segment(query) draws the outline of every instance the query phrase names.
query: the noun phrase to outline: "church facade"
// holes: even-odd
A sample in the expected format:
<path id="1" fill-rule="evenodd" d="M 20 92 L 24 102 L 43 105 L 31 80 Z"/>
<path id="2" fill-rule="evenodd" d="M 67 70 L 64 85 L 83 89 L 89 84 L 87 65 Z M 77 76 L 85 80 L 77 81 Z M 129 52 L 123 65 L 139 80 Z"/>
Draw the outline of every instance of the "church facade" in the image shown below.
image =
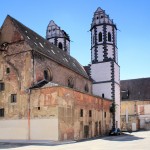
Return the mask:
<path id="1" fill-rule="evenodd" d="M 92 21 L 91 33 L 95 42 L 91 47 L 92 61 L 88 68 L 89 72 L 86 72 L 83 66 L 74 58 L 70 54 L 70 39 L 67 33 L 55 24 L 52 20 L 47 27 L 46 39 L 45 39 L 15 19 L 10 16 L 7 16 L 0 30 L 0 135 L 0 139 L 43 140 L 65 140 L 76 139 L 76 140 L 98 136 L 108 133 L 113 126 L 119 127 L 119 118 L 114 110 L 112 114 L 110 111 L 110 107 L 115 103 L 118 112 L 120 106 L 118 102 L 119 92 L 117 87 L 119 84 L 119 68 L 117 62 L 116 31 L 116 26 L 108 19 L 106 24 L 103 20 L 99 25 Z M 99 14 L 103 13 L 103 18 L 107 19 L 107 17 L 99 7 L 95 13 Z M 102 43 L 97 43 L 97 37 L 102 33 Z M 104 29 L 106 27 L 108 26 L 108 30 Z M 97 27 L 100 32 L 97 33 Z M 100 56 L 101 54 L 105 54 L 105 56 Z M 110 35 L 108 39 L 106 35 Z M 109 41 L 111 36 L 111 42 Z"/>

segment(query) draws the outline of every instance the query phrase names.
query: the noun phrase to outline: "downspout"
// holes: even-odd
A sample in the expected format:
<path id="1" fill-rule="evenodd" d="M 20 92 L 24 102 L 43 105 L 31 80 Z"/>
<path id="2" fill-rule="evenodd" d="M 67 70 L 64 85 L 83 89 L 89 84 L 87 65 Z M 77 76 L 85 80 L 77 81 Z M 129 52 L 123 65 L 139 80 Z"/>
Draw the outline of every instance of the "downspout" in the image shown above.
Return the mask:
<path id="1" fill-rule="evenodd" d="M 103 134 L 104 128 L 103 130 L 104 125 L 103 112 L 104 107 L 103 106 L 103 96 L 102 99 L 102 130 L 101 128 L 102 132 L 101 132 L 103 136 Z"/>
<path id="2" fill-rule="evenodd" d="M 28 140 L 30 140 L 30 117 L 31 119 L 30 114 L 30 101 L 31 89 L 27 89 L 29 90 L 28 93 L 29 94 L 28 99 L 28 108 L 27 106 L 28 110 Z"/>
<path id="3" fill-rule="evenodd" d="M 28 107 L 27 105 L 28 113 L 28 140 L 31 140 L 31 135 L 30 137 L 31 133 L 31 111 L 30 106 L 31 92 L 31 86 L 28 90 L 28 105 L 27 103 Z M 31 53 L 33 61 L 32 60 L 33 64 L 32 69 L 33 67 L 32 76 L 32 85 L 34 82 L 34 55 L 32 51 L 31 52 Z"/>

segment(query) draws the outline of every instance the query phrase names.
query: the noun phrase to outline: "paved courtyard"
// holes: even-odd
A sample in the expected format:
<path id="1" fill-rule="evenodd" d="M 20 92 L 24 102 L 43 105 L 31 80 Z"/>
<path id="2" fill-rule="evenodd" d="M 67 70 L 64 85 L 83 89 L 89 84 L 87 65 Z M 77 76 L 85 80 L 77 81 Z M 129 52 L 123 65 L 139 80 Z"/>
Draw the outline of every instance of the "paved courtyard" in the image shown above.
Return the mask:
<path id="1" fill-rule="evenodd" d="M 77 142 L 74 141 L 66 143 L 62 142 L 59 143 L 55 142 L 36 143 L 12 143 L 0 142 L 0 149 L 20 150 L 149 150 L 150 148 L 150 131 L 141 131 L 139 132 L 127 133 L 127 134 L 119 136 L 109 136 L 101 138 L 97 138 L 97 139 L 83 141 Z"/>

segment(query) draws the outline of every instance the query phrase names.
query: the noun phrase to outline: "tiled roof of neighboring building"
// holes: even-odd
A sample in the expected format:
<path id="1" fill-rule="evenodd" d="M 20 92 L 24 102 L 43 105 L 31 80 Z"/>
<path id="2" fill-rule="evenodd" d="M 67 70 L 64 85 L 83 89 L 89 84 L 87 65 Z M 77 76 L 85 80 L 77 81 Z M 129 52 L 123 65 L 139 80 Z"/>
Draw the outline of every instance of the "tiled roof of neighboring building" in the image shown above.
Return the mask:
<path id="1" fill-rule="evenodd" d="M 146 100 L 150 99 L 150 78 L 141 78 L 139 79 L 134 79 L 126 80 L 122 80 L 120 84 L 121 86 L 121 94 L 122 100 Z"/>
<path id="2" fill-rule="evenodd" d="M 83 76 L 86 78 L 89 78 L 86 72 L 81 64 L 74 58 L 67 54 L 62 50 L 57 47 L 49 42 L 45 39 L 39 35 L 35 32 L 30 29 L 15 19 L 10 16 L 6 16 L 8 17 L 12 20 L 14 24 L 19 30 L 23 36 L 26 40 L 29 45 L 30 45 L 32 49 L 44 55 L 50 59 L 66 67 Z"/>

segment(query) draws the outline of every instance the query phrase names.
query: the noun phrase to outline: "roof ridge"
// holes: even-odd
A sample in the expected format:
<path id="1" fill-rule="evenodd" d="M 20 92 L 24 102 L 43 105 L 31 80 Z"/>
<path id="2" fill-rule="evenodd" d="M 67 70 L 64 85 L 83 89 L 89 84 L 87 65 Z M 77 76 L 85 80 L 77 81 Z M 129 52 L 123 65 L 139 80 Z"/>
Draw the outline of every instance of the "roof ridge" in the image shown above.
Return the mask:
<path id="1" fill-rule="evenodd" d="M 43 37 L 37 33 L 20 22 L 14 18 L 9 15 L 6 17 L 9 17 L 12 21 L 21 34 L 24 38 L 27 43 L 29 44 L 32 49 L 42 54 L 47 56 L 50 59 L 62 65 L 87 78 L 89 78 L 86 72 L 83 68 L 81 64 L 73 57 L 69 55 L 62 50 L 57 47 L 56 46 L 52 44 Z M 72 63 L 69 62 L 73 61 L 72 62 Z"/>

